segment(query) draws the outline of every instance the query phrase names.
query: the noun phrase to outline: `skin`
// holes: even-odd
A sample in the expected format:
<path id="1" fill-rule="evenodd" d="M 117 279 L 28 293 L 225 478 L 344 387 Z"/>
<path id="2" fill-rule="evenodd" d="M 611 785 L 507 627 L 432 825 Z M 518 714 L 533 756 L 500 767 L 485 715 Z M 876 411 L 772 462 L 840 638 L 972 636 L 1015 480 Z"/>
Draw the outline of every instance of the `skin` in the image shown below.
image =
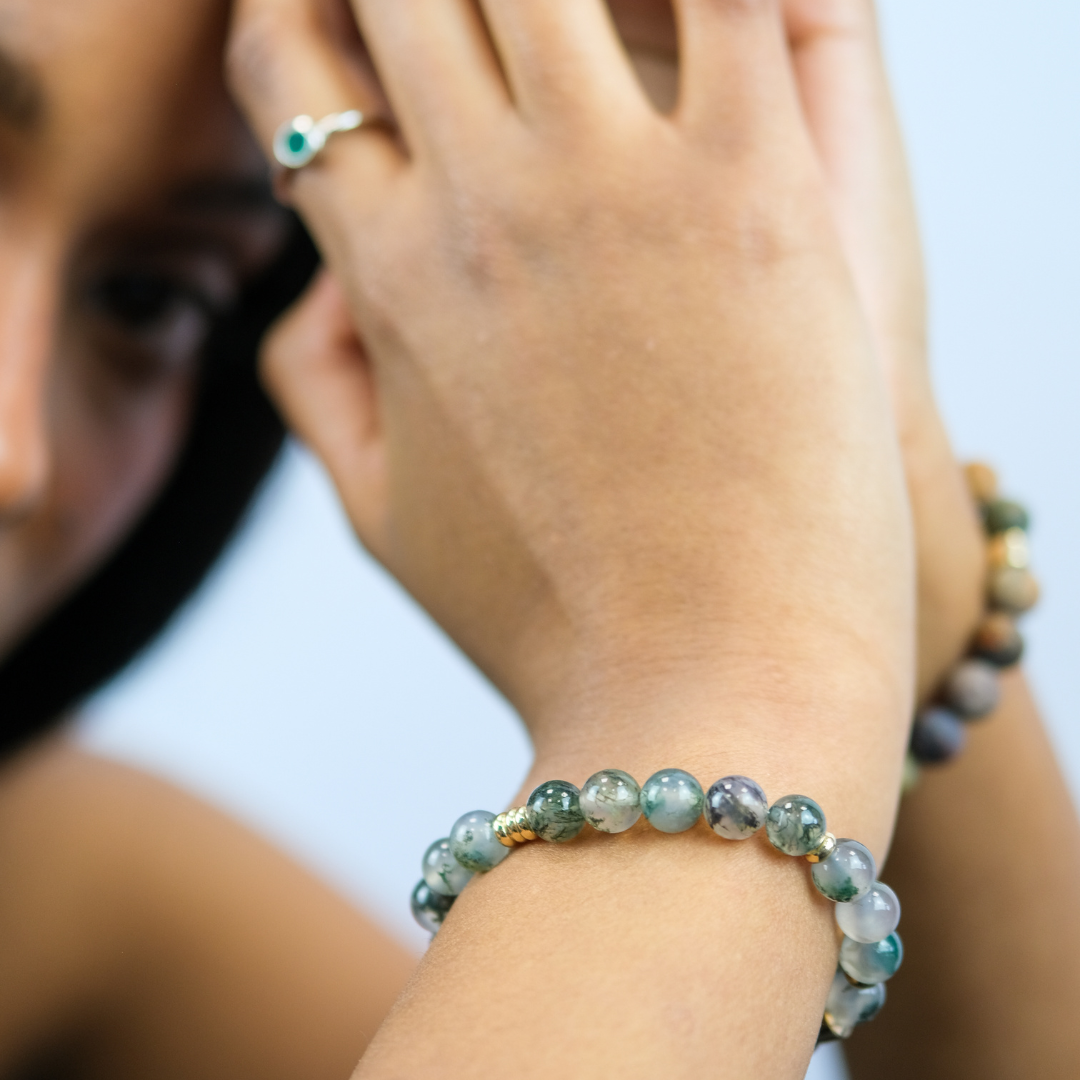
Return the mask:
<path id="1" fill-rule="evenodd" d="M 0 865 L 9 884 L 0 900 L 0 955 L 5 975 L 0 981 L 0 1072 L 7 1077 L 299 1078 L 345 1076 L 377 1027 L 413 962 L 336 894 L 245 829 L 175 788 L 126 767 L 91 757 L 57 740 L 8 763 L 0 775 Z"/>
<path id="2" fill-rule="evenodd" d="M 410 967 L 410 960 L 331 893 L 243 830 L 158 781 L 49 742 L 8 764 L 0 778 L 0 866 L 8 885 L 1 901 L 0 1070 L 88 1076 L 342 1076 L 374 1031 Z M 152 250 L 152 269 L 179 268 L 186 286 L 226 298 L 275 234 L 264 210 L 231 221 L 170 207 L 170 192 L 226 161 L 233 178 L 259 177 L 258 162 L 219 96 L 205 102 L 190 137 L 178 138 L 177 103 L 147 95 L 144 112 L 130 107 L 130 85 L 155 86 L 177 50 L 177 102 L 216 86 L 212 68 L 183 65 L 203 25 L 189 6 L 182 26 L 154 8 L 158 50 L 133 50 L 116 26 L 148 27 L 118 5 L 101 5 L 87 24 L 111 31 L 88 46 L 85 26 L 55 5 L 45 12 L 11 8 L 3 25 L 9 51 L 33 63 L 49 88 L 46 151 L 16 122 L 3 146 L 12 182 L 0 202 L 5 221 L 8 311 L 2 373 L 9 406 L 3 425 L 12 603 L 0 605 L 11 641 L 108 550 L 159 484 L 183 433 L 200 324 L 190 309 L 138 333 L 80 302 L 90 284 Z M 920 569 L 920 672 L 926 686 L 960 649 L 974 613 L 979 566 L 963 553 L 977 537 L 954 470 L 941 468 L 942 431 L 926 402 L 917 249 L 908 211 L 896 204 L 906 184 L 886 113 L 846 113 L 836 103 L 857 100 L 888 107 L 865 27 L 822 5 L 787 13 L 800 102 L 825 180 L 825 194 L 892 399 L 916 514 Z M 1061 1036 L 1073 987 L 1041 977 L 1020 1018 L 969 958 L 975 952 L 1016 973 L 1049 950 L 1076 949 L 1072 938 L 1000 935 L 999 892 L 964 923 L 966 937 L 918 913 L 940 905 L 943 881 L 966 903 L 1001 866 L 972 856 L 959 831 L 944 835 L 938 824 L 1004 775 L 1024 779 L 1022 811 L 1072 823 L 1029 706 L 1019 697 L 993 729 L 997 751 L 974 759 L 961 799 L 933 777 L 918 795 L 888 874 L 906 901 L 909 961 L 886 1014 L 855 1043 L 854 1068 L 947 1075 L 1016 1076 L 1030 1057 L 1032 1030 L 1044 1046 L 1041 1075 L 1065 1075 L 1074 1055 Z M 577 941 L 581 926 L 563 925 L 577 969 L 589 970 L 588 945 L 602 967 L 610 954 L 609 929 L 580 911 L 580 873 L 612 874 L 609 854 L 594 845 L 535 875 L 522 851 L 518 885 L 469 911 L 463 900 L 441 940 L 471 950 L 468 920 L 478 936 L 510 910 L 560 909 L 581 918 L 590 942 Z M 699 890 L 700 860 L 709 860 L 709 890 L 715 889 L 713 838 L 691 835 L 691 857 L 639 829 L 633 873 L 668 882 L 676 898 L 653 898 L 649 951 L 638 962 L 651 978 L 680 977 L 661 954 L 686 955 L 678 936 L 655 926 L 680 925 L 679 887 Z M 653 101 L 667 111 L 677 98 L 667 9 L 640 2 L 615 9 Z M 1039 927 L 1053 926 L 1053 898 L 1073 887 L 1075 834 L 1065 829 L 1051 853 L 1032 841 L 1014 861 L 1016 894 Z M 758 906 L 762 895 L 790 896 L 790 866 L 746 849 L 730 880 L 734 908 Z M 356 359 L 353 326 L 331 285 L 324 285 L 279 338 L 279 364 L 292 334 L 336 331 Z M 444 1034 L 422 997 L 457 984 L 454 953 L 442 952 L 418 981 L 424 1029 Z M 808 927 L 811 952 L 820 923 L 811 894 L 742 928 L 764 939 L 778 918 Z M 472 986 L 500 994 L 507 955 L 528 966 L 537 959 L 514 940 L 485 973 L 483 949 L 467 972 Z M 674 1056 L 696 1036 L 694 1002 L 679 986 L 660 1022 L 677 1036 Z M 407 1009 L 391 1025 L 378 1053 L 394 1068 L 416 1043 Z M 655 1026 L 636 1030 L 632 1018 L 615 1036 L 640 1057 L 667 1045 Z M 77 111 L 110 103 L 124 151 L 101 146 L 102 129 Z M 1052 858 L 1060 876 L 1034 901 L 1020 887 Z M 635 772 L 654 754 L 632 729 L 625 741 Z M 774 976 L 792 972 L 791 959 L 766 952 L 756 960 Z M 596 748 L 584 744 L 564 757 L 568 769 L 593 765 Z M 622 935 L 635 916 L 616 905 L 605 915 Z M 911 1024 L 950 1035 L 912 1047 Z M 763 760 L 759 778 L 786 774 L 789 762 Z M 943 994 L 937 957 L 947 956 L 953 980 Z M 981 1058 L 964 1052 L 972 1038 L 985 1040 Z M 130 69 L 152 51 L 154 71 Z M 112 78 L 86 71 L 90 54 Z M 184 229 L 182 251 L 162 238 Z M 813 957 L 796 974 L 817 978 Z M 699 751 L 701 770 L 721 767 Z"/>
<path id="3" fill-rule="evenodd" d="M 712 838 L 691 832 L 679 849 L 639 825 L 632 854 L 593 835 L 565 850 L 533 845 L 467 891 L 356 1075 L 539 1075 L 614 1067 L 625 1076 L 711 1074 L 720 1046 L 726 1072 L 801 1077 L 823 995 L 817 986 L 836 958 L 816 955 L 813 919 L 752 845 L 726 849 L 722 864 Z M 1077 937 L 1059 918 L 1080 880 L 1080 848 L 1075 815 L 1022 680 L 1010 679 L 1002 714 L 976 735 L 968 761 L 928 779 L 907 805 L 887 877 L 903 897 L 909 958 L 884 1015 L 851 1043 L 854 1076 L 1070 1076 L 1077 1054 L 1069 1021 L 1080 963 Z M 924 698 L 965 647 L 982 605 L 983 543 L 931 395 L 921 260 L 906 171 L 869 5 L 809 0 L 784 5 L 785 28 L 804 122 L 815 150 L 833 220 L 889 392 L 914 518 L 918 561 L 918 692 Z M 475 615 L 484 584 L 467 577 L 471 557 L 495 580 L 514 563 L 468 552 L 453 564 L 464 595 L 431 598 L 423 571 L 400 565 L 407 526 L 397 521 L 394 485 L 424 484 L 410 472 L 424 451 L 405 444 L 395 411 L 411 412 L 423 382 L 382 338 L 394 314 L 392 289 L 369 297 L 368 263 L 415 265 L 378 229 L 394 202 L 367 195 L 411 175 L 385 142 L 369 133 L 331 147 L 318 165 L 295 179 L 292 193 L 323 241 L 341 285 L 326 278 L 282 328 L 266 354 L 267 379 L 296 425 L 330 465 L 360 534 L 438 612 L 456 604 Z M 410 143 L 410 116 L 401 118 L 414 174 L 451 161 L 449 187 L 470 174 L 448 144 L 469 135 L 435 100 L 408 86 L 407 27 L 362 2 L 355 9 L 390 92 L 388 102 L 338 20 L 320 21 L 299 3 L 253 0 L 243 6 L 234 45 L 234 79 L 265 137 L 298 100 L 330 109 L 357 102 L 382 109 L 411 92 L 431 125 Z M 539 746 L 534 780 L 557 774 L 579 782 L 620 746 L 619 765 L 642 775 L 675 759 L 692 767 L 696 671 L 666 681 L 655 660 L 671 652 L 644 646 L 622 670 L 633 700 L 616 692 L 597 710 L 593 689 L 559 699 L 564 715 L 553 736 L 542 703 L 553 670 L 533 672 L 539 700 L 518 697 Z M 669 113 L 678 98 L 670 8 L 643 2 L 611 5 L 642 81 L 658 109 Z M 710 735 L 732 748 L 716 765 L 757 775 L 813 771 L 814 747 L 765 751 L 726 721 L 724 688 L 716 687 Z M 432 344 L 437 398 L 452 418 L 426 428 L 443 453 L 462 453 L 455 440 L 486 407 L 498 413 L 497 388 L 472 386 L 468 404 L 446 405 L 454 364 Z M 970 843 L 984 821 L 989 789 L 1007 819 L 1057 821 L 1003 856 L 1000 845 Z M 731 37 L 712 53 L 717 69 L 740 67 L 730 52 L 758 5 L 716 5 L 732 17 Z M 519 62 L 506 39 L 528 16 L 484 3 L 507 67 Z M 519 35 L 553 66 L 570 55 L 540 19 Z M 530 1024 L 492 1023 L 492 1001 L 523 1003 Z M 425 501 L 429 529 L 462 527 L 438 497 Z M 751 1001 L 768 999 L 773 1019 L 765 1046 Z M 515 518 L 519 536 L 542 548 L 543 530 Z M 738 129 L 738 93 L 716 113 Z M 473 344 L 487 380 L 499 374 L 487 351 Z M 604 882 L 604 905 L 580 887 L 583 880 Z M 680 519 L 659 499 L 651 505 L 665 526 Z M 632 517 L 637 489 L 624 483 L 618 489 Z M 639 628 L 622 608 L 613 635 Z M 841 810 L 867 826 L 866 802 Z M 693 501 L 693 483 L 678 477 L 679 497 Z M 617 1002 L 596 1025 L 595 1001 Z M 534 366 L 529 387 L 539 394 L 547 385 Z M 470 633 L 458 635 L 498 671 Z M 847 677 L 850 652 L 829 658 Z M 843 748 L 834 746 L 830 768 L 843 771 Z M 420 294 L 437 308 L 440 294 L 430 283 Z M 633 277 L 628 252 L 621 252 L 619 273 Z M 452 489 L 458 501 L 471 494 L 469 480 Z M 377 238 L 369 246 L 355 234 L 364 227 Z M 266 102 L 271 70 L 280 91 Z M 604 550 L 613 562 L 621 557 L 617 541 Z M 1002 912 L 1026 911 L 1022 927 Z M 795 605 L 785 621 L 805 626 Z M 746 545 L 759 561 L 761 536 Z M 641 718 L 657 729 L 642 739 Z M 665 883 L 643 895 L 640 882 Z"/>
<path id="4" fill-rule="evenodd" d="M 0 650 L 9 648 L 113 549 L 164 482 L 184 438 L 197 379 L 200 348 L 213 320 L 276 254 L 284 235 L 283 214 L 270 196 L 265 163 L 225 93 L 220 67 L 227 10 L 215 0 L 146 4 L 136 0 L 0 0 L 0 553 Z M 414 961 L 331 891 L 250 833 L 160 781 L 92 757 L 54 738 L 3 764 L 0 779 L 0 1076 L 339 1078 L 352 1066 L 410 971 Z"/>
<path id="5" fill-rule="evenodd" d="M 665 118 L 643 96 L 600 3 L 472 4 L 358 2 L 360 25 L 401 128 L 401 142 L 377 129 L 337 141 L 291 187 L 338 280 L 356 331 L 334 318 L 334 286 L 315 293 L 306 329 L 328 347 L 295 352 L 292 381 L 280 360 L 272 376 L 293 421 L 324 455 L 362 538 L 510 697 L 530 727 L 538 755 L 530 782 L 556 777 L 579 783 L 597 767 L 616 764 L 641 778 L 673 762 L 705 779 L 745 771 L 772 793 L 812 792 L 840 834 L 858 836 L 883 857 L 891 829 L 914 683 L 914 583 L 909 521 L 886 387 L 803 117 L 779 11 L 772 3 L 677 3 L 684 34 L 679 105 Z M 607 845 L 597 834 L 565 848 L 533 844 L 467 889 L 357 1071 L 360 1077 L 584 1074 L 695 1076 L 714 1071 L 717 1046 L 728 1072 L 795 1078 L 805 1073 L 836 959 L 833 920 L 796 866 L 759 843 L 722 847 L 701 827 L 675 840 L 646 830 Z M 251 0 L 241 5 L 232 51 L 233 81 L 264 141 L 285 116 L 374 100 L 357 64 L 300 0 Z M 518 1003 L 529 1024 L 498 1023 L 506 1002 Z M 761 1002 L 782 1021 L 762 1033 Z M 581 882 L 604 882 L 602 905 Z"/>
<path id="6" fill-rule="evenodd" d="M 265 196 L 261 162 L 223 97 L 211 46 L 222 15 L 217 5 L 200 3 L 187 18 L 177 5 L 156 5 L 153 15 L 123 2 L 27 4 L 10 0 L 0 6 L 0 45 L 5 51 L 5 85 L 15 88 L 0 119 L 0 144 L 4 173 L 0 220 L 4 241 L 0 262 L 0 326 L 4 327 L 0 409 L 0 646 L 8 646 L 104 557 L 141 511 L 170 468 L 186 427 L 198 352 L 215 312 L 228 305 L 247 276 L 266 262 L 280 240 L 282 223 Z M 130 86 L 172 85 L 169 93 L 130 94 Z M 136 47 L 141 34 L 156 47 Z"/>
<path id="7" fill-rule="evenodd" d="M 848 1060 L 853 1078 L 899 1080 L 916 1075 L 934 1080 L 1004 1080 L 1019 1076 L 1066 1080 L 1075 1075 L 1080 1043 L 1074 1015 L 1080 996 L 1080 931 L 1071 915 L 1080 885 L 1080 831 L 1076 811 L 1030 691 L 1021 673 L 1007 675 L 1002 706 L 974 731 L 964 755 L 954 766 L 924 772 L 919 788 L 905 799 L 888 867 L 889 878 L 906 901 L 902 929 L 906 952 L 901 974 L 890 984 L 888 1009 L 850 1041 Z"/>

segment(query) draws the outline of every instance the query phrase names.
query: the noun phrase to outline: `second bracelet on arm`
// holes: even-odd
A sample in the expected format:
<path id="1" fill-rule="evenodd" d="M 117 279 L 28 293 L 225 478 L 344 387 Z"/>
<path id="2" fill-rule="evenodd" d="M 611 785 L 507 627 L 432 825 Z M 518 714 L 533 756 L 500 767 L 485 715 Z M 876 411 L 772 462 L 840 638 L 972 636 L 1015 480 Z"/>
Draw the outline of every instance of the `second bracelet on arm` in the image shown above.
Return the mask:
<path id="1" fill-rule="evenodd" d="M 1016 621 L 1034 607 L 1039 597 L 1039 585 L 1031 572 L 1028 533 L 1030 521 L 1028 511 L 1019 503 L 1001 495 L 995 471 L 983 463 L 971 463 L 965 469 L 965 478 L 983 525 L 987 543 L 986 558 L 985 612 L 965 656 L 947 675 L 932 701 L 918 712 L 913 725 L 904 788 L 911 789 L 917 782 L 919 767 L 952 761 L 963 751 L 969 725 L 993 713 L 1001 699 L 1000 672 L 1019 663 L 1024 653 L 1024 642 Z"/>

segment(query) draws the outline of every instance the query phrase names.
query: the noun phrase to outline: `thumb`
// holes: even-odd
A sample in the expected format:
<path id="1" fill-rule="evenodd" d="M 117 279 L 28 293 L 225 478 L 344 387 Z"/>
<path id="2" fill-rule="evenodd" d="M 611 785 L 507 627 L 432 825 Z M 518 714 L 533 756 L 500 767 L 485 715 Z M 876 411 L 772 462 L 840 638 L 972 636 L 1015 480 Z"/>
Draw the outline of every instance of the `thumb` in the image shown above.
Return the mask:
<path id="1" fill-rule="evenodd" d="M 327 468 L 361 540 L 376 558 L 384 558 L 387 514 L 386 448 L 373 369 L 345 297 L 335 278 L 323 269 L 298 303 L 273 328 L 264 345 L 260 363 L 263 383 L 295 435 L 309 446 Z"/>

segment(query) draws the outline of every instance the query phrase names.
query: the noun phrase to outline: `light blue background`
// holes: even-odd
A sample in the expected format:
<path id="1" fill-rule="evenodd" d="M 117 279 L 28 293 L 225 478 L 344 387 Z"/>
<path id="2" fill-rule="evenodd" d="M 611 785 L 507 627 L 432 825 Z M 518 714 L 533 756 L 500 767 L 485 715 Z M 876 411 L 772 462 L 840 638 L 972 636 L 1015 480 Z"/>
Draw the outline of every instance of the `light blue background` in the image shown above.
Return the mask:
<path id="1" fill-rule="evenodd" d="M 424 846 L 465 808 L 503 806 L 527 768 L 529 748 L 514 717 L 395 586 L 357 551 L 320 471 L 300 452 L 292 449 L 271 479 L 239 541 L 200 595 L 156 648 L 89 707 L 80 734 L 91 746 L 170 776 L 248 821 L 322 873 L 419 949 L 423 940 L 407 916 L 407 896 Z M 960 453 L 997 462 L 1008 488 L 1034 508 L 1037 566 L 1045 585 L 1046 601 L 1029 623 L 1033 672 L 1074 791 L 1080 791 L 1080 730 L 1076 722 L 1080 652 L 1080 497 L 1080 375 L 1080 5 L 1074 0 L 980 0 L 889 0 L 883 6 L 884 26 L 919 191 L 932 282 L 934 355 L 939 392 Z M 396 822 L 392 835 L 375 826 L 368 809 L 393 799 Z M 810 1070 L 818 1080 L 838 1075 L 842 1066 L 830 1050 Z"/>

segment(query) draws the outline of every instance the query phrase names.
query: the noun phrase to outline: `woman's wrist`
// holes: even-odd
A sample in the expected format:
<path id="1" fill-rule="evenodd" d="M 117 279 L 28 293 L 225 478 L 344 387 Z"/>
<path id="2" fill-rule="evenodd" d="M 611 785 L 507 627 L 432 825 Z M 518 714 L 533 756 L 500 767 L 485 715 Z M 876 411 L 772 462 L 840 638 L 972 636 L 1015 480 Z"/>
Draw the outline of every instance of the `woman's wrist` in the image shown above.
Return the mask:
<path id="1" fill-rule="evenodd" d="M 986 565 L 986 541 L 977 510 L 933 401 L 922 412 L 922 421 L 908 431 L 903 452 L 909 492 L 916 523 L 917 585 L 918 701 L 927 701 L 947 672 L 966 651 L 985 610 Z"/>
<path id="2" fill-rule="evenodd" d="M 832 664 L 809 673 L 765 659 L 751 678 L 732 671 L 649 679 L 628 676 L 618 688 L 596 687 L 590 695 L 564 701 L 560 717 L 534 719 L 536 760 L 519 793 L 519 802 L 542 780 L 562 779 L 578 785 L 601 766 L 609 764 L 640 777 L 677 764 L 701 778 L 738 774 L 754 776 L 770 793 L 817 792 L 841 834 L 863 836 L 878 858 L 884 860 L 895 812 L 910 721 L 910 696 L 887 676 L 852 658 L 835 658 Z"/>

